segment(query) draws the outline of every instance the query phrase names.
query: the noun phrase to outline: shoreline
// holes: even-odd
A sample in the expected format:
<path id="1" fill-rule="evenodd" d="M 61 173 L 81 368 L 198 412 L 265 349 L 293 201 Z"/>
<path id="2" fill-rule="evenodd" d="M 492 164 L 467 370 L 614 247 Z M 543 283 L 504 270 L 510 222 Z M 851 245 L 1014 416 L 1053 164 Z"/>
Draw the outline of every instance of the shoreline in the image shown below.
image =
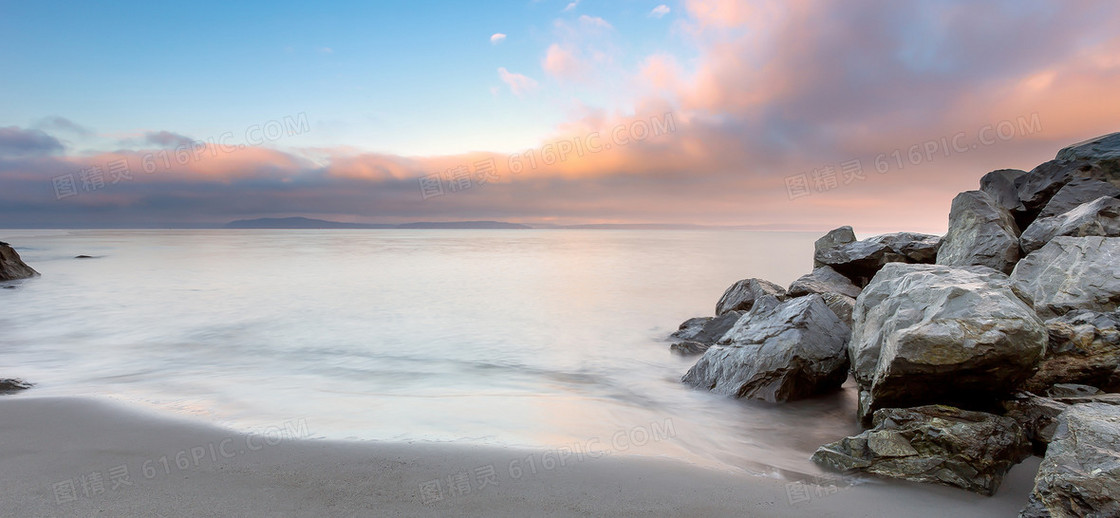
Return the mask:
<path id="1" fill-rule="evenodd" d="M 1014 516 L 1026 503 L 1039 460 L 1035 457 L 1013 468 L 996 497 L 985 497 L 946 487 L 876 480 L 845 488 L 710 470 L 669 458 L 622 455 L 551 457 L 543 450 L 436 443 L 353 442 L 304 438 L 315 432 L 296 420 L 257 434 L 246 434 L 202 423 L 145 412 L 118 402 L 95 397 L 40 397 L 20 395 L 0 399 L 0 487 L 5 487 L 0 514 L 19 516 L 93 515 L 294 516 L 579 516 L 699 515 L 708 516 L 946 516 Z"/>

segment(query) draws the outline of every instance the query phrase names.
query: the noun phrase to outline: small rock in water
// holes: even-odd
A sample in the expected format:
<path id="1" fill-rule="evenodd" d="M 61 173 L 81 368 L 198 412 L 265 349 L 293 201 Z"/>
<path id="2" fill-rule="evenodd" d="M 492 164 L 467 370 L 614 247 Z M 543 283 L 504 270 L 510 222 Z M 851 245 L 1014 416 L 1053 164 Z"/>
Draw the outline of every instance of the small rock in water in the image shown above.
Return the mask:
<path id="1" fill-rule="evenodd" d="M 671 352 L 683 356 L 690 356 L 704 353 L 706 351 L 710 348 L 712 344 L 693 341 L 684 341 L 682 342 L 673 343 L 670 347 Z"/>
<path id="2" fill-rule="evenodd" d="M 9 394 L 24 390 L 31 388 L 35 384 L 18 379 L 0 379 L 0 394 Z"/>
<path id="3" fill-rule="evenodd" d="M 85 255 L 79 255 L 74 258 L 76 259 L 91 259 L 95 258 L 93 256 Z"/>

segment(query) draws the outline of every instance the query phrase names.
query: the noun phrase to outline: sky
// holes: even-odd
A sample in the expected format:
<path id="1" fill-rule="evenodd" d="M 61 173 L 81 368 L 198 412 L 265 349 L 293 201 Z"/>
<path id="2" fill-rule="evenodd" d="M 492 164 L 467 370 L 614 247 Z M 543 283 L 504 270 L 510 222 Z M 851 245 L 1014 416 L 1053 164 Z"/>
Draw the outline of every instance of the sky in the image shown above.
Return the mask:
<path id="1" fill-rule="evenodd" d="M 0 228 L 215 226 L 236 219 L 297 216 L 364 223 L 495 220 L 533 224 L 696 224 L 784 230 L 824 230 L 851 223 L 859 233 L 898 230 L 944 232 L 951 199 L 992 169 L 1033 169 L 1067 145 L 1120 129 L 1120 4 L 1112 1 L 790 0 L 575 0 L 356 2 L 68 2 L 0 2 Z"/>

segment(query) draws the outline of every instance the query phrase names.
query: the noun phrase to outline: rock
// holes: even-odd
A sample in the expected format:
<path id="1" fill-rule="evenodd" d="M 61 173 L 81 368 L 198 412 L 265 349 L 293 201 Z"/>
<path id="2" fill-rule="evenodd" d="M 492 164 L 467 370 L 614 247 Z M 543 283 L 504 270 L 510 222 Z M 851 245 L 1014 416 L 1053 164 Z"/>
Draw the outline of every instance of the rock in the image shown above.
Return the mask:
<path id="1" fill-rule="evenodd" d="M 1089 162 L 1084 160 L 1053 160 L 1042 164 L 1017 180 L 1017 189 L 1026 211 L 1037 213 L 1043 209 L 1057 192 L 1074 179 L 1081 178 L 1099 178 L 1103 176 L 1099 169 Z"/>
<path id="2" fill-rule="evenodd" d="M 1054 384 L 1047 392 L 1047 395 L 1052 398 L 1067 397 L 1082 397 L 1098 395 L 1104 393 L 1100 389 L 1087 385 L 1066 383 Z"/>
<path id="3" fill-rule="evenodd" d="M 37 276 L 40 274 L 24 263 L 17 252 L 9 244 L 0 242 L 0 281 L 16 280 Z"/>
<path id="4" fill-rule="evenodd" d="M 1046 319 L 1062 315 L 1075 309 L 1087 309 L 1104 312 L 1115 310 L 1120 300 L 1120 270 L 1116 267 L 1120 259 L 1120 238 L 1095 236 L 1083 237 L 1058 236 L 1040 249 L 1031 253 L 1018 264 L 1011 276 L 1012 287 L 1018 295 L 1033 306 L 1038 315 Z"/>
<path id="5" fill-rule="evenodd" d="M 1015 169 L 1003 169 L 990 172 L 982 177 L 980 181 L 980 190 L 988 194 L 995 202 L 997 206 L 1009 211 L 1022 211 L 1024 207 L 1019 197 L 1016 181 L 1028 173 L 1024 171 Z"/>
<path id="6" fill-rule="evenodd" d="M 1116 237 L 1120 236 L 1120 199 L 1105 196 L 1079 206 L 1061 215 L 1036 219 L 1023 233 L 1020 239 L 1021 250 L 1028 254 L 1040 248 L 1057 236 L 1070 236 L 1074 237 L 1097 236 Z"/>
<path id="7" fill-rule="evenodd" d="M 814 268 L 824 266 L 824 264 L 818 258 L 823 253 L 836 247 L 857 241 L 852 226 L 843 226 L 830 231 L 824 236 L 818 239 L 814 245 L 815 250 L 814 257 Z"/>
<path id="8" fill-rule="evenodd" d="M 856 299 L 839 293 L 822 293 L 821 296 L 824 300 L 826 304 L 840 320 L 850 327 L 853 325 L 853 315 Z"/>
<path id="9" fill-rule="evenodd" d="M 76 258 L 74 259 L 93 259 L 94 257 L 87 255 L 79 255 L 74 257 Z"/>
<path id="10" fill-rule="evenodd" d="M 827 250 L 816 257 L 819 261 L 845 276 L 858 286 L 864 286 L 875 274 L 884 265 L 891 262 L 905 262 L 906 258 L 895 252 L 888 246 L 884 244 L 866 240 L 846 244 Z"/>
<path id="11" fill-rule="evenodd" d="M 740 319 L 718 344 L 710 348 L 682 378 L 682 382 L 718 393 L 741 398 L 760 399 L 773 402 L 795 400 L 838 390 L 847 377 L 848 361 L 845 350 L 850 330 L 828 307 L 819 295 L 809 295 L 774 305 L 762 302 Z"/>
<path id="12" fill-rule="evenodd" d="M 1120 132 L 1096 138 L 1064 148 L 1055 157 L 1060 160 L 1084 160 L 1097 167 L 1113 183 L 1120 187 L 1120 142 Z"/>
<path id="13" fill-rule="evenodd" d="M 871 237 L 867 241 L 888 245 L 892 251 L 905 257 L 906 261 L 912 263 L 931 264 L 936 261 L 937 254 L 942 242 L 941 236 L 910 232 L 898 232 Z"/>
<path id="14" fill-rule="evenodd" d="M 1120 391 L 1120 312 L 1104 313 L 1086 310 L 1076 310 L 1046 321 L 1049 334 L 1048 347 L 1036 373 L 1023 384 L 1022 389 L 1039 394 L 1049 392 L 1052 386 L 1063 383 L 1086 384 L 1112 391 Z"/>
<path id="15" fill-rule="evenodd" d="M 1008 276 L 986 267 L 977 266 L 955 268 L 941 265 L 887 264 L 875 277 L 856 301 L 853 330 L 849 350 L 854 376 L 859 386 L 859 418 L 865 425 L 876 409 L 936 403 L 950 403 L 966 407 L 986 407 L 998 397 L 1010 393 L 1031 375 L 1046 345 L 1047 333 L 1043 322 L 1008 286 Z"/>
<path id="16" fill-rule="evenodd" d="M 1041 456 L 1045 453 L 1048 445 L 1052 441 L 1057 428 L 1057 417 L 1071 406 L 1089 403 L 1120 405 L 1120 394 L 1103 393 L 1075 396 L 1063 396 L 1043 397 L 1027 392 L 1020 392 L 1002 403 L 1008 417 L 1015 419 L 1023 427 L 1034 446 L 1035 453 Z M 1083 388 L 1079 392 L 1086 392 Z"/>
<path id="17" fill-rule="evenodd" d="M 1059 190 L 1050 200 L 1039 214 L 1037 218 L 1047 218 L 1063 214 L 1081 205 L 1105 196 L 1114 198 L 1120 196 L 1120 188 L 1104 181 L 1084 178 L 1079 178 L 1071 181 Z"/>
<path id="18" fill-rule="evenodd" d="M 701 354 L 708 350 L 712 344 L 693 341 L 684 341 L 671 344 L 670 349 L 671 352 L 682 356 L 691 356 Z"/>
<path id="19" fill-rule="evenodd" d="M 753 305 L 756 299 L 764 295 L 771 295 L 781 299 L 785 294 L 784 288 L 773 283 L 760 279 L 752 278 L 738 281 L 727 289 L 716 305 L 716 315 L 720 316 L 731 311 L 749 311 Z"/>
<path id="20" fill-rule="evenodd" d="M 859 295 L 861 288 L 852 283 L 851 280 L 827 266 L 823 266 L 814 269 L 811 273 L 802 276 L 791 284 L 787 293 L 789 297 L 798 297 L 810 294 L 838 293 L 853 298 Z"/>
<path id="21" fill-rule="evenodd" d="M 687 341 L 694 341 L 710 345 L 719 340 L 735 323 L 746 312 L 740 311 L 730 311 L 718 317 L 701 317 L 690 319 L 681 324 L 678 331 L 672 334 L 671 338 Z"/>
<path id="22" fill-rule="evenodd" d="M 1069 408 L 1069 404 L 1026 392 L 1020 392 L 1002 404 L 1007 416 L 1015 420 L 1023 429 L 1027 437 L 1031 441 L 1034 453 L 1040 455 L 1044 454 L 1057 428 L 1057 416 Z"/>
<path id="23" fill-rule="evenodd" d="M 34 386 L 34 384 L 18 379 L 0 379 L 0 394 L 9 394 L 28 389 Z"/>
<path id="24" fill-rule="evenodd" d="M 1120 451 L 1120 407 L 1101 403 L 1089 403 L 1072 406 L 1057 417 L 1058 425 L 1035 479 L 1035 484 L 1027 506 L 1019 516 L 1027 518 L 1080 516 L 1109 517 L 1120 516 Z"/>
<path id="25" fill-rule="evenodd" d="M 953 200 L 949 218 L 949 229 L 937 254 L 936 264 L 952 266 L 984 265 L 1006 273 L 1011 272 L 1019 258 L 1019 232 L 1016 222 L 1008 211 L 998 207 L 993 199 L 983 191 L 967 191 L 960 194 Z"/>
<path id="26" fill-rule="evenodd" d="M 931 482 L 957 487 L 989 496 L 995 494 L 1009 468 L 1031 455 L 1030 445 L 1023 430 L 1014 419 L 981 412 L 967 411 L 943 405 L 931 405 L 907 409 L 887 408 L 874 413 L 874 428 L 819 448 L 812 457 L 814 462 L 843 471 L 858 471 L 919 482 Z"/>

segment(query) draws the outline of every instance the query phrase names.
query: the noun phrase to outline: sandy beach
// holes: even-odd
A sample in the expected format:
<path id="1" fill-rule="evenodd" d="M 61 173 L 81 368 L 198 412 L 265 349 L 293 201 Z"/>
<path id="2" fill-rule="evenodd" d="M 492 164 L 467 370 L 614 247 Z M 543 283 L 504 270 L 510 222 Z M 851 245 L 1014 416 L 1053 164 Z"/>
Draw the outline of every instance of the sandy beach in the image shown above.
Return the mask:
<path id="1" fill-rule="evenodd" d="M 0 399 L 0 487 L 4 487 L 0 510 L 2 516 L 535 516 L 963 516 L 1014 516 L 1026 501 L 1038 460 L 1032 459 L 1012 470 L 997 496 L 989 498 L 949 488 L 873 481 L 850 487 L 830 487 L 707 470 L 668 459 L 615 455 L 583 456 L 550 452 L 446 444 L 349 442 L 303 439 L 315 432 L 307 423 L 295 419 L 251 435 L 139 411 L 110 400 L 91 398 L 54 398 L 19 396 Z"/>

